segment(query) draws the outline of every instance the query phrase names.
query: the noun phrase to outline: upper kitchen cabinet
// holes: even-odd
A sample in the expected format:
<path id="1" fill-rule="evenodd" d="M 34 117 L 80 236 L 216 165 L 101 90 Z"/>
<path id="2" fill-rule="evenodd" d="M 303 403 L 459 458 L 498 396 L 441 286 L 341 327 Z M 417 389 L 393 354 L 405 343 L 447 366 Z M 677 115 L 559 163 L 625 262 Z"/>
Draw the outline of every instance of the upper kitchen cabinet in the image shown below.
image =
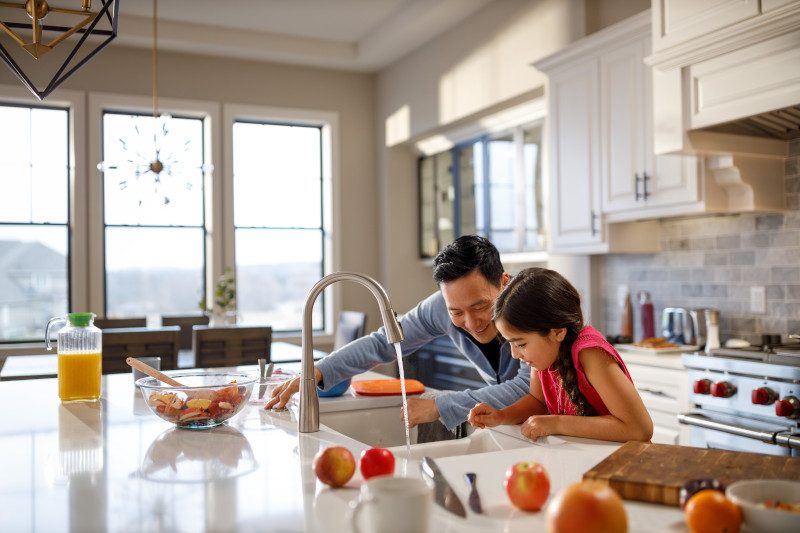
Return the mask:
<path id="1" fill-rule="evenodd" d="M 655 156 L 653 150 L 652 127 L 652 80 L 649 69 L 644 63 L 644 59 L 649 53 L 649 23 L 645 15 L 636 19 L 638 26 L 632 24 L 628 27 L 645 33 L 630 42 L 625 42 L 603 53 L 599 58 L 600 86 L 600 125 L 602 212 L 607 215 L 616 215 L 616 219 L 635 218 L 653 218 L 665 214 L 653 208 L 695 202 L 699 200 L 698 166 L 697 158 L 680 156 Z"/>
<path id="2" fill-rule="evenodd" d="M 550 134 L 550 189 L 551 251 L 563 253 L 648 252 L 658 251 L 658 232 L 656 223 L 607 224 L 605 213 L 632 209 L 641 210 L 652 193 L 647 193 L 648 180 L 652 188 L 654 172 L 647 153 L 647 83 L 642 62 L 646 52 L 649 32 L 649 14 L 645 13 L 583 39 L 569 47 L 536 63 L 535 67 L 548 75 Z"/>
<path id="3" fill-rule="evenodd" d="M 759 0 L 654 0 L 652 4 L 653 30 L 653 50 L 657 52 L 686 42 L 692 39 L 729 26 L 741 21 L 755 17 L 760 14 Z M 776 4 L 778 0 L 772 1 Z"/>

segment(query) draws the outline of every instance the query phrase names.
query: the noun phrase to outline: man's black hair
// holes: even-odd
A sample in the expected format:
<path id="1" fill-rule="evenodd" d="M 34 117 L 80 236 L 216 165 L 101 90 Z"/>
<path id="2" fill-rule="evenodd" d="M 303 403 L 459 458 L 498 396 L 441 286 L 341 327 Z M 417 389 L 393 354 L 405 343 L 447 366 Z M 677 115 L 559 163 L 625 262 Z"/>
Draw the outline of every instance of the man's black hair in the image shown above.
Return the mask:
<path id="1" fill-rule="evenodd" d="M 433 279 L 438 284 L 451 282 L 464 276 L 477 269 L 489 282 L 500 288 L 502 275 L 504 271 L 498 250 L 488 239 L 477 235 L 466 235 L 460 237 L 445 247 L 434 259 Z"/>

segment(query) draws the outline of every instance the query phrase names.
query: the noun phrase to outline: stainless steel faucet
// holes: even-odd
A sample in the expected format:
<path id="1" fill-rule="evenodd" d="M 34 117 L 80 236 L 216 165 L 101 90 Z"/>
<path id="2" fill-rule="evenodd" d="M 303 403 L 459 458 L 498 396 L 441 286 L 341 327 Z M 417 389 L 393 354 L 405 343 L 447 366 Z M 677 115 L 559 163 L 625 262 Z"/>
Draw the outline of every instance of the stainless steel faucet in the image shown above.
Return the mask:
<path id="1" fill-rule="evenodd" d="M 314 370 L 312 323 L 312 312 L 314 304 L 319 294 L 327 287 L 336 282 L 344 280 L 354 281 L 368 288 L 378 302 L 388 342 L 392 344 L 400 342 L 404 339 L 402 329 L 384 288 L 372 278 L 362 274 L 347 272 L 335 272 L 324 277 L 313 286 L 305 300 L 303 312 L 302 335 L 302 350 L 299 417 L 299 431 L 304 434 L 319 431 L 319 402 Z"/>

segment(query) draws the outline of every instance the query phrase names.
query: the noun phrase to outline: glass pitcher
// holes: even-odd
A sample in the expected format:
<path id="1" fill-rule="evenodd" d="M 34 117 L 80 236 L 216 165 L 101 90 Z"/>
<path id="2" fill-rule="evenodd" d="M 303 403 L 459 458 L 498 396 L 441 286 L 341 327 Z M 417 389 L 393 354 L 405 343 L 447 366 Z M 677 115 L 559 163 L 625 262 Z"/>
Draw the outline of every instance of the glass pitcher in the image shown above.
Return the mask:
<path id="1" fill-rule="evenodd" d="M 45 335 L 47 349 L 51 351 L 50 336 L 51 327 L 57 324 L 66 324 L 57 332 L 58 374 L 59 396 L 62 401 L 97 401 L 100 396 L 101 375 L 102 365 L 101 361 L 102 331 L 93 325 L 95 315 L 91 313 L 70 313 L 65 317 L 52 318 L 48 322 Z"/>

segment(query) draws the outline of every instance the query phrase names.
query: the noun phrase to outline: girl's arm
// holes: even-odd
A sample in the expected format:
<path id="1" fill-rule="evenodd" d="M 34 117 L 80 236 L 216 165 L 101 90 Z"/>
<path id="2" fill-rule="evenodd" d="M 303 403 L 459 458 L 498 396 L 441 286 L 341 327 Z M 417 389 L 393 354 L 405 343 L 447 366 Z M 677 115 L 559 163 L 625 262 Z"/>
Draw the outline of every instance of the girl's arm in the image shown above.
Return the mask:
<path id="1" fill-rule="evenodd" d="M 547 414 L 547 410 L 543 400 L 540 383 L 536 375 L 531 375 L 530 392 L 510 406 L 498 410 L 484 403 L 477 404 L 470 412 L 468 420 L 470 424 L 476 427 L 492 427 L 503 424 L 519 424 L 533 415 Z"/>
<path id="2" fill-rule="evenodd" d="M 640 441 L 649 441 L 652 437 L 653 423 L 635 387 L 615 361 L 604 350 L 597 348 L 588 348 L 580 352 L 579 357 L 588 381 L 594 386 L 610 412 L 610 415 L 586 417 L 570 416 L 553 416 L 545 425 L 553 424 L 545 434 L 550 433 L 622 442 L 633 440 Z"/>

